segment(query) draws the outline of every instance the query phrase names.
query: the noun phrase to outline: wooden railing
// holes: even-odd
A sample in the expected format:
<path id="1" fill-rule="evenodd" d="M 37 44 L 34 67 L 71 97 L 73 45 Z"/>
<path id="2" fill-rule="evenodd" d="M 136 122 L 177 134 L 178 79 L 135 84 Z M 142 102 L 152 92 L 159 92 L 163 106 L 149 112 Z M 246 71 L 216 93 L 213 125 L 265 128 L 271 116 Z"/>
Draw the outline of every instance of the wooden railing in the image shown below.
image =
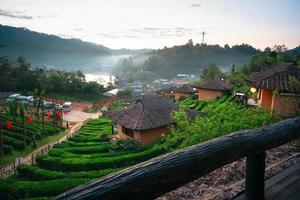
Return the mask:
<path id="1" fill-rule="evenodd" d="M 143 200 L 156 198 L 165 193 L 173 190 L 203 176 L 216 169 L 241 158 L 246 157 L 246 188 L 245 193 L 248 199 L 256 199 L 254 200 L 264 199 L 264 183 L 265 161 L 265 151 L 289 142 L 300 137 L 300 117 L 288 119 L 266 127 L 255 129 L 236 132 L 232 134 L 224 136 L 196 145 L 170 153 L 154 158 L 116 173 L 109 175 L 89 183 L 70 190 L 57 196 L 56 199 L 143 199 Z"/>

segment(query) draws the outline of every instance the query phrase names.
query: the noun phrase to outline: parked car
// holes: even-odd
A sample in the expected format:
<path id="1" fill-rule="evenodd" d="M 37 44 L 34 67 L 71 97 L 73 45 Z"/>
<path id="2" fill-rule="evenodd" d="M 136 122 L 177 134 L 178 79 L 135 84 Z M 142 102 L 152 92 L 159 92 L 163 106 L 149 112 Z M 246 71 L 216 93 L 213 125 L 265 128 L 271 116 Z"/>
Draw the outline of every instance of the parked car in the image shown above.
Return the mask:
<path id="1" fill-rule="evenodd" d="M 70 102 L 66 102 L 62 105 L 63 109 L 63 110 L 68 111 L 70 111 L 72 107 L 72 103 Z"/>
<path id="2" fill-rule="evenodd" d="M 7 99 L 6 98 L 7 102 L 11 102 L 16 100 L 20 100 L 18 98 L 22 95 L 20 94 L 12 94 L 14 95 L 10 95 Z"/>
<path id="3" fill-rule="evenodd" d="M 46 109 L 50 109 L 54 108 L 55 104 L 51 103 L 53 102 L 49 102 L 45 100 L 42 102 L 42 108 Z"/>

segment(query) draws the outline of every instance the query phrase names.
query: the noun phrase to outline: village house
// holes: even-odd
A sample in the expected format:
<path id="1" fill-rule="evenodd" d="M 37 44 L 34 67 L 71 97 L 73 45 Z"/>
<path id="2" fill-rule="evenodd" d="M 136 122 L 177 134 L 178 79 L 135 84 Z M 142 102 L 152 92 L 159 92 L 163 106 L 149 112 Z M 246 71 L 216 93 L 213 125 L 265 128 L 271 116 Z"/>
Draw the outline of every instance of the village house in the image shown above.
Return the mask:
<path id="1" fill-rule="evenodd" d="M 292 63 L 282 63 L 265 67 L 259 72 L 255 72 L 250 75 L 251 91 L 253 92 L 257 92 L 258 105 L 267 111 L 273 110 L 279 113 L 283 116 L 289 116 L 295 113 L 300 112 L 300 68 Z"/>
<path id="2" fill-rule="evenodd" d="M 185 84 L 179 87 L 174 90 L 175 98 L 176 101 L 180 100 L 183 97 L 187 97 L 191 95 L 196 93 L 197 92 L 196 89 L 197 88 L 195 88 L 190 84 Z"/>
<path id="3" fill-rule="evenodd" d="M 117 127 L 117 137 L 124 139 L 131 138 L 140 141 L 142 145 L 150 144 L 158 140 L 161 136 L 170 133 L 170 126 L 176 122 L 171 118 L 171 113 L 174 111 L 178 111 L 179 107 L 176 103 L 172 102 L 168 97 L 156 95 L 148 96 L 141 96 L 137 98 L 135 102 L 130 105 L 126 108 L 120 110 L 108 112 L 104 113 L 104 116 L 110 118 Z M 202 114 L 198 111 L 186 110 L 187 115 L 189 119 L 193 118 L 197 115 Z"/>
<path id="4" fill-rule="evenodd" d="M 232 86 L 225 81 L 226 80 L 221 80 L 220 78 L 217 78 L 210 80 L 200 84 L 193 85 L 193 87 L 197 88 L 198 90 L 198 100 L 214 100 L 217 98 L 222 96 L 227 93 L 231 90 Z"/>
<path id="5" fill-rule="evenodd" d="M 172 87 L 164 88 L 163 88 L 154 92 L 154 94 L 167 96 L 167 97 L 171 98 L 175 98 L 175 92 L 174 92 L 176 88 L 175 86 L 170 86 Z"/>

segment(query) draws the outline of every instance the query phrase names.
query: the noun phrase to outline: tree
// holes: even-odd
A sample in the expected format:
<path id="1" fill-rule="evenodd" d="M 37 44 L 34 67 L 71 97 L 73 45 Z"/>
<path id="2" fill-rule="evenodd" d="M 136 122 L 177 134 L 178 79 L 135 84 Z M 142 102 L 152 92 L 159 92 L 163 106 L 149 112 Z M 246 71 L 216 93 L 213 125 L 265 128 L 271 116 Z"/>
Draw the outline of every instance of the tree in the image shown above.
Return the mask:
<path id="1" fill-rule="evenodd" d="M 214 64 L 209 64 L 211 65 L 206 66 L 203 70 L 200 76 L 200 81 L 203 82 L 214 79 L 215 78 L 220 78 L 225 76 L 223 72 Z"/>

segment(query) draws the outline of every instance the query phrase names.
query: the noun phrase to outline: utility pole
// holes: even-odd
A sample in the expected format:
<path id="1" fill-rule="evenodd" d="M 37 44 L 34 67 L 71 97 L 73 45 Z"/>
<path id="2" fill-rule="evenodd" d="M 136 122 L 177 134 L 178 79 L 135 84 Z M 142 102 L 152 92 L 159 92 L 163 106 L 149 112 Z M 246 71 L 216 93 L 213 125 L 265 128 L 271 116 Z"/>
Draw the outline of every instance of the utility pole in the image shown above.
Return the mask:
<path id="1" fill-rule="evenodd" d="M 202 34 L 202 46 L 204 43 L 204 38 L 206 33 L 203 31 Z"/>

